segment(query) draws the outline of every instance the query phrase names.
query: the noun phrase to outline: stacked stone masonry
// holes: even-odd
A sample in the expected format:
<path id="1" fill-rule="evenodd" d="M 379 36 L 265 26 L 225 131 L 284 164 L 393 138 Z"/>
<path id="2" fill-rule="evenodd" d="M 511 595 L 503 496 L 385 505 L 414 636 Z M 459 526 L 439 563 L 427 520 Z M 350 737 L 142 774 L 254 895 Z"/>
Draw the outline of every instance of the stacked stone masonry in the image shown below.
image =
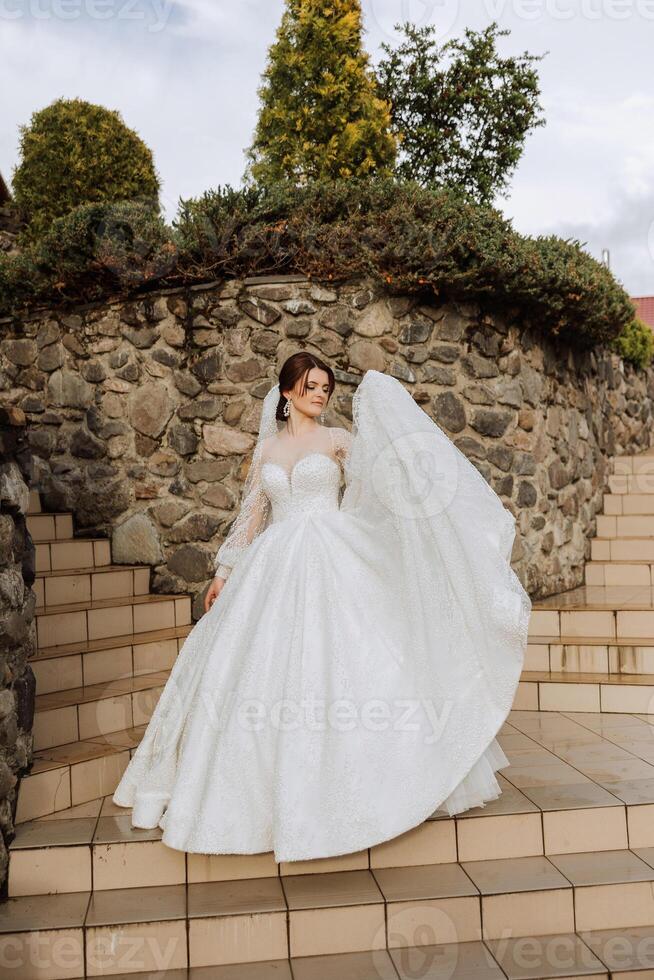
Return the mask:
<path id="1" fill-rule="evenodd" d="M 215 552 L 234 517 L 258 428 L 261 403 L 285 358 L 301 348 L 317 353 L 334 368 L 338 385 L 327 412 L 326 423 L 350 426 L 352 397 L 362 375 L 369 367 L 396 376 L 480 471 L 516 516 L 519 530 L 511 561 L 532 597 L 545 596 L 580 584 L 607 482 L 609 457 L 648 448 L 654 441 L 652 422 L 653 370 L 638 371 L 607 350 L 580 352 L 479 307 L 380 292 L 363 280 L 336 285 L 294 277 L 227 281 L 70 310 L 45 312 L 20 322 L 4 322 L 0 371 L 2 400 L 23 410 L 29 422 L 29 443 L 35 457 L 35 483 L 46 510 L 74 512 L 76 534 L 112 536 L 113 561 L 153 565 L 153 591 L 194 593 L 194 618 L 199 618 Z"/>

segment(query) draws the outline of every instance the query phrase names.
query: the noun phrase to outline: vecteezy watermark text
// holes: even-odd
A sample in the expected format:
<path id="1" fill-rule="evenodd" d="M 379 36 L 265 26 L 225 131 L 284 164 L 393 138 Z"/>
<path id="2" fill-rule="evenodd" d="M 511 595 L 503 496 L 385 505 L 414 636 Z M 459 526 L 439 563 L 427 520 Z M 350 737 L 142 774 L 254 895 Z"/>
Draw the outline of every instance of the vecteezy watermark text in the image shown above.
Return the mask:
<path id="1" fill-rule="evenodd" d="M 23 19 L 29 19 L 37 21 L 59 21 L 68 22 L 83 19 L 105 22 L 110 20 L 138 22 L 144 23 L 149 31 L 153 33 L 163 30 L 167 24 L 174 4 L 174 0 L 0 0 L 0 20 L 16 21 Z"/>

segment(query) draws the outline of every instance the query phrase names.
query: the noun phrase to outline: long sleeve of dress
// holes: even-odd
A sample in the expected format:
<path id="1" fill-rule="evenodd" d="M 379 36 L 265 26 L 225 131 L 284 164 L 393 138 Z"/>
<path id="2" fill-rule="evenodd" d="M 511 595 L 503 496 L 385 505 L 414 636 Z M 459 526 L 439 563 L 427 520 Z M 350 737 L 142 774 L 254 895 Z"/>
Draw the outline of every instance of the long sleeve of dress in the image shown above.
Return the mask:
<path id="1" fill-rule="evenodd" d="M 343 427 L 339 427 L 333 426 L 329 430 L 332 441 L 332 447 L 335 457 L 340 461 L 342 466 L 346 466 L 345 465 L 352 442 L 353 436 L 351 432 Z"/>
<path id="2" fill-rule="evenodd" d="M 265 528 L 269 522 L 270 514 L 270 502 L 261 484 L 261 453 L 255 453 L 245 481 L 240 509 L 214 559 L 215 575 L 226 579 L 241 556 L 252 542 Z"/>

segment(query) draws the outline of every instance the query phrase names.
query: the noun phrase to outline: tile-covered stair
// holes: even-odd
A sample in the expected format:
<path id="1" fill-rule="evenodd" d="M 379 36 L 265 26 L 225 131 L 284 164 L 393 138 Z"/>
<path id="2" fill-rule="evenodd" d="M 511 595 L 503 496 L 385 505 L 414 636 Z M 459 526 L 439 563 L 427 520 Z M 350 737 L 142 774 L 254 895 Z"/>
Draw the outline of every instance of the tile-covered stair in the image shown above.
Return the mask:
<path id="1" fill-rule="evenodd" d="M 616 460 L 598 531 L 600 550 L 587 565 L 585 586 L 534 603 L 525 667 L 512 711 L 497 737 L 512 763 L 497 775 L 503 791 L 498 799 L 452 818 L 438 810 L 420 827 L 362 852 L 331 859 L 277 865 L 272 854 L 206 855 L 178 852 L 161 844 L 161 830 L 133 830 L 128 811 L 112 804 L 111 795 L 139 739 L 191 624 L 188 597 L 149 596 L 149 569 L 112 565 L 109 542 L 72 539 L 70 516 L 41 514 L 37 498 L 30 519 L 40 553 L 37 584 L 39 648 L 33 664 L 37 679 L 36 762 L 20 788 L 16 838 L 10 848 L 9 899 L 0 906 L 0 957 L 15 954 L 17 977 L 157 976 L 263 980 L 349 980 L 422 978 L 633 977 L 654 973 L 654 616 L 652 562 L 604 549 L 607 543 L 654 540 L 654 480 L 636 458 Z M 65 964 L 40 954 L 67 943 L 71 955 Z M 618 517 L 638 517 L 637 523 L 617 522 Z"/>
<path id="2" fill-rule="evenodd" d="M 438 810 L 422 825 L 401 836 L 361 852 L 332 859 L 277 864 L 270 853 L 250 855 L 204 855 L 180 852 L 161 844 L 161 830 L 132 830 L 128 811 L 113 805 L 110 795 L 20 825 L 11 852 L 9 901 L 0 907 L 0 948 L 28 948 L 35 935 L 25 925 L 39 921 L 40 934 L 69 939 L 76 970 L 90 976 L 177 969 L 215 968 L 217 977 L 368 977 L 378 965 L 388 977 L 415 976 L 410 969 L 432 957 L 434 969 L 448 962 L 461 971 L 474 965 L 480 976 L 519 976 L 519 939 L 543 947 L 543 970 L 531 976 L 610 976 L 611 936 L 631 936 L 634 959 L 654 943 L 654 774 L 654 719 L 625 714 L 563 713 L 513 710 L 498 737 L 512 764 L 498 775 L 504 792 L 497 800 L 452 818 Z M 565 951 L 569 972 L 549 973 L 552 950 Z"/>

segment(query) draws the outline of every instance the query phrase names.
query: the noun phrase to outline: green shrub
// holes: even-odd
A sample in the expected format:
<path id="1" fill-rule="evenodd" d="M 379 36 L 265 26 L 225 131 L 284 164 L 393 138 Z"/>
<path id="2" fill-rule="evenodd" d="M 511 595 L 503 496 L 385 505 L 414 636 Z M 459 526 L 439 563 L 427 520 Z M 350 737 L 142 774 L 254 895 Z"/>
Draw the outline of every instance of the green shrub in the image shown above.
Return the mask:
<path id="1" fill-rule="evenodd" d="M 654 337 L 651 328 L 641 319 L 636 317 L 627 324 L 623 330 L 612 342 L 611 347 L 626 361 L 641 369 L 645 368 L 650 365 L 654 354 Z"/>
<path id="2" fill-rule="evenodd" d="M 64 301 L 95 300 L 112 293 L 123 294 L 150 281 L 160 282 L 178 263 L 177 251 L 168 229 L 158 211 L 152 204 L 139 201 L 82 205 L 64 217 L 56 219 L 42 236 L 22 251 L 18 257 L 0 262 L 0 311 L 7 313 L 34 302 L 55 304 Z"/>
<path id="3" fill-rule="evenodd" d="M 317 279 L 339 280 L 367 274 L 385 285 L 389 293 L 421 292 L 446 299 L 483 300 L 487 306 L 519 313 L 544 331 L 586 348 L 613 338 L 634 315 L 633 304 L 609 270 L 582 249 L 580 244 L 552 237 L 531 239 L 520 235 L 496 208 L 475 203 L 468 195 L 449 188 L 427 189 L 412 181 L 398 181 L 394 178 L 354 179 L 315 182 L 299 188 L 287 181 L 241 192 L 228 188 L 208 192 L 197 200 L 182 201 L 176 223 L 182 255 L 192 257 L 194 269 L 202 274 L 238 276 L 276 272 L 302 273 Z"/>
<path id="4" fill-rule="evenodd" d="M 451 189 L 432 190 L 390 178 L 318 181 L 299 188 L 285 181 L 262 188 L 221 188 L 182 203 L 172 229 L 164 224 L 156 208 L 143 205 L 86 205 L 55 221 L 46 236 L 26 249 L 17 264 L 7 259 L 0 267 L 0 314 L 38 303 L 77 302 L 159 286 L 175 286 L 224 278 L 277 273 L 304 274 L 316 280 L 340 282 L 367 275 L 391 294 L 412 293 L 424 299 L 479 301 L 484 308 L 584 349 L 617 338 L 636 312 L 627 294 L 608 269 L 585 252 L 577 241 L 520 236 L 496 208 L 475 204 L 469 197 Z"/>
<path id="5" fill-rule="evenodd" d="M 25 237 L 33 239 L 42 234 L 55 218 L 63 216 L 83 203 L 158 198 L 159 183 L 150 150 L 135 132 L 127 127 L 118 112 L 78 99 L 62 99 L 33 114 L 29 125 L 21 128 L 20 151 L 21 159 L 14 172 L 12 184 L 15 201 L 27 223 Z"/>

